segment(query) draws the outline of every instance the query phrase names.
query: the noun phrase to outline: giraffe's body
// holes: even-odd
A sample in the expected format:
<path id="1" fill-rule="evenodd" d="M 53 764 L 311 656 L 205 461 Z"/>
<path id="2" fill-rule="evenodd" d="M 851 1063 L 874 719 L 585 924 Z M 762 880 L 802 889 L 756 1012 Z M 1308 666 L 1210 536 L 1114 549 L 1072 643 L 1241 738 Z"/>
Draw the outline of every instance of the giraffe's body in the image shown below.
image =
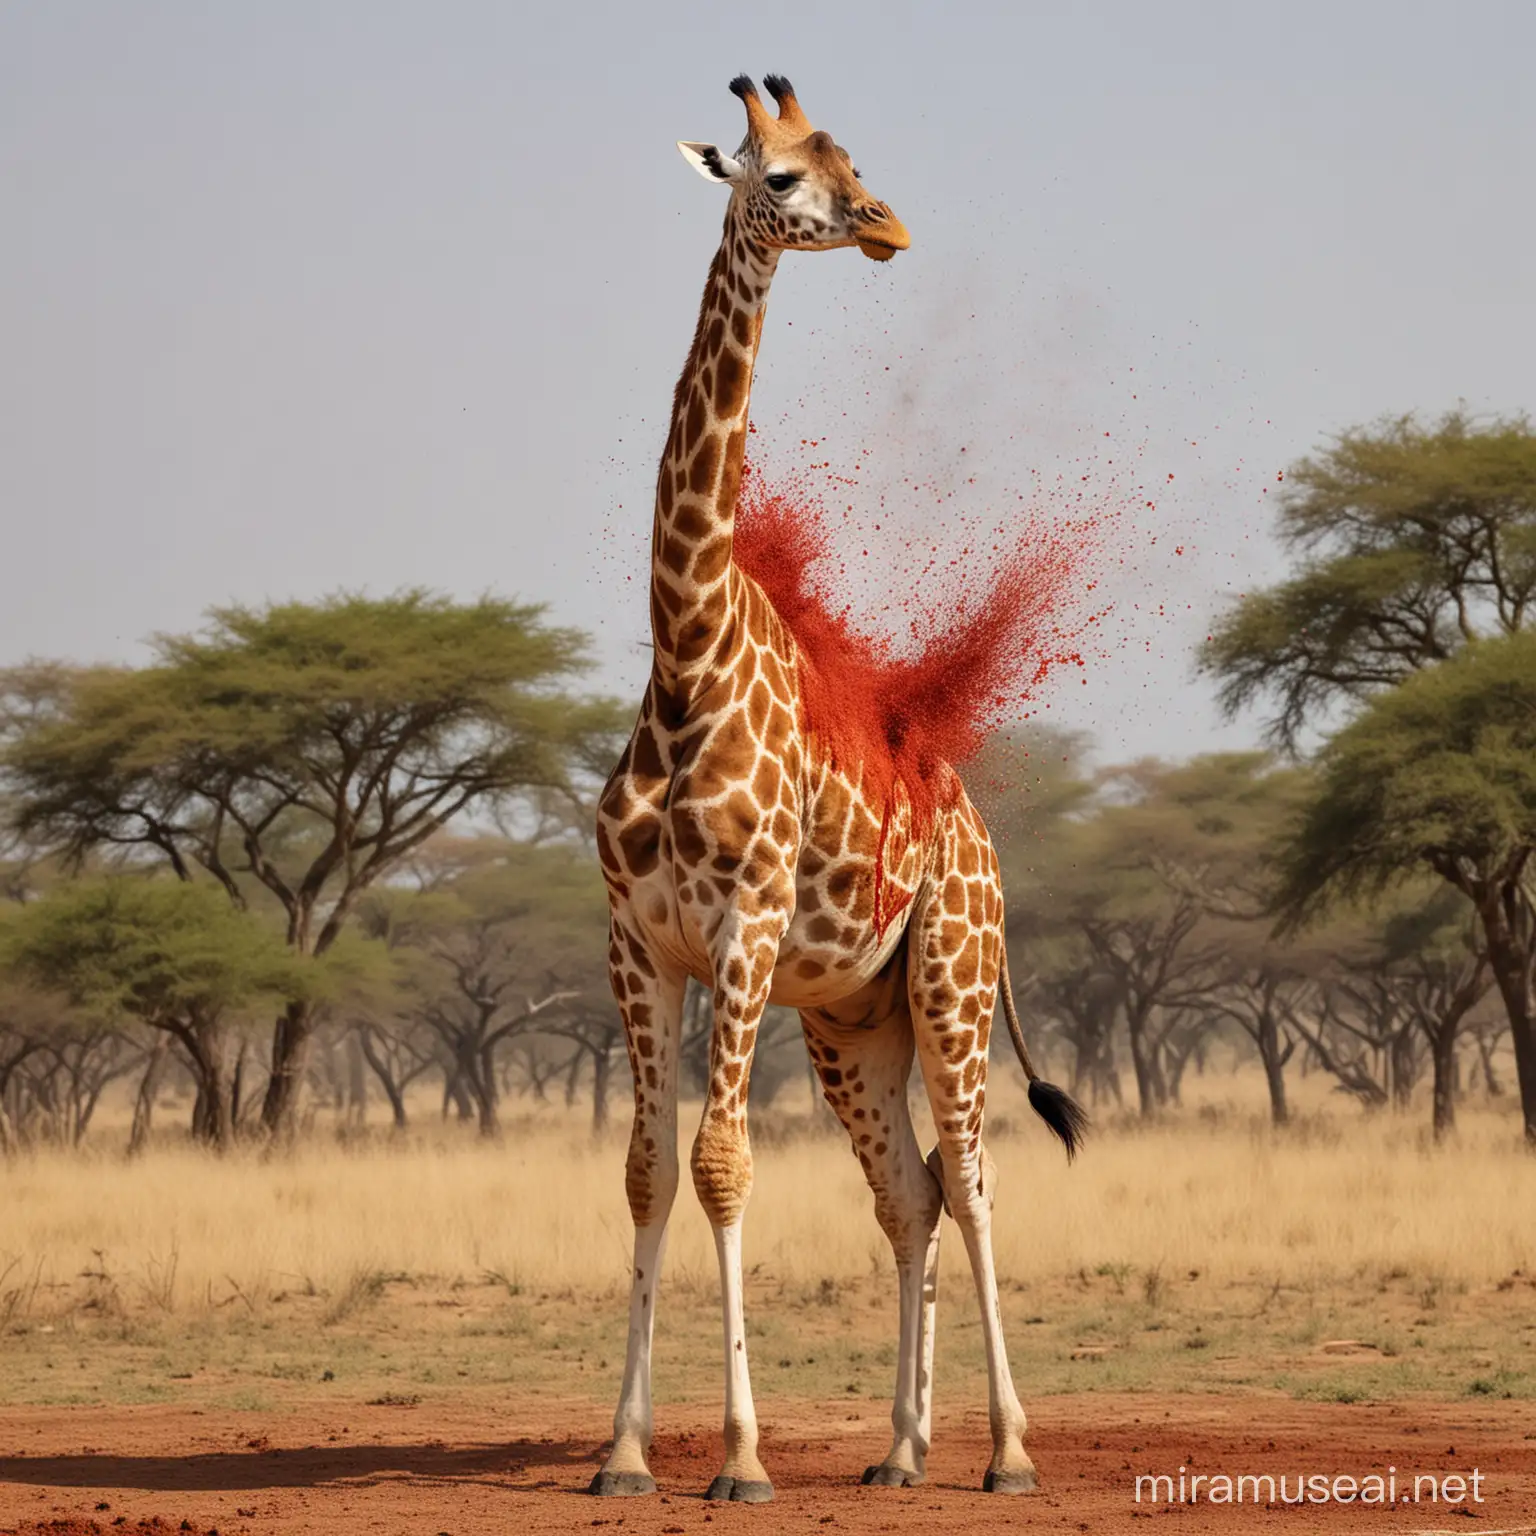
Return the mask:
<path id="1" fill-rule="evenodd" d="M 994 1452 L 987 1486 L 1019 1490 L 1034 1483 L 1003 1345 L 988 1231 L 993 1191 L 981 1142 L 988 1041 L 1004 953 L 999 865 L 981 820 L 950 770 L 936 812 L 918 820 L 900 787 L 872 801 L 863 764 L 835 762 L 804 712 L 799 683 L 808 661 L 761 588 L 732 561 L 733 521 L 742 472 L 750 384 L 768 289 L 781 250 L 856 245 L 878 259 L 908 245 L 905 229 L 863 191 L 845 153 L 805 121 L 786 83 L 769 78 L 781 112 L 770 118 L 747 81 L 733 85 L 748 107 L 749 137 L 734 161 L 707 145 L 682 146 L 706 175 L 736 184 L 689 358 L 679 383 L 658 485 L 652 567 L 653 672 L 638 723 L 599 803 L 598 843 L 611 903 L 610 975 L 625 1024 L 635 1083 L 635 1118 L 625 1180 L 636 1231 L 628 1354 L 612 1452 L 593 1491 L 642 1492 L 654 1487 L 644 1461 L 651 1434 L 649 1362 L 656 1279 L 677 1182 L 677 1057 L 684 988 L 691 975 L 711 990 L 715 1011 L 707 1101 L 690 1160 L 695 1187 L 716 1234 L 723 1289 L 727 1375 L 726 1464 L 711 1494 L 753 1501 L 772 1492 L 757 1456 L 742 1314 L 740 1230 L 753 1176 L 746 1100 L 757 1027 L 768 1001 L 797 1007 L 825 1094 L 849 1131 L 897 1258 L 901 1311 L 894 1446 L 869 1481 L 919 1481 L 929 1438 L 933 1302 L 942 1203 L 959 1221 L 975 1271 L 987 1345 Z M 925 1163 L 908 1112 L 906 1085 L 917 1057 L 940 1139 Z M 1045 1089 L 1040 1103 L 1070 1146 L 1078 1128 L 1074 1106 Z"/>

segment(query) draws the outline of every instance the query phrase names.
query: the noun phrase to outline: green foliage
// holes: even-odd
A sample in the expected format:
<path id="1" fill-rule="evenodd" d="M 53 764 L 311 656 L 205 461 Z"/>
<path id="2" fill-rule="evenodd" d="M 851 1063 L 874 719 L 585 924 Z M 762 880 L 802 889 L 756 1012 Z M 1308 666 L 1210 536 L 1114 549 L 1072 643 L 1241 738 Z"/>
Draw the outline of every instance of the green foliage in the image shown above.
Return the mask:
<path id="1" fill-rule="evenodd" d="M 554 801 L 574 801 L 616 758 L 625 718 L 612 702 L 572 695 L 567 686 L 588 664 L 583 636 L 544 624 L 541 608 L 489 598 L 463 605 L 417 590 L 377 599 L 342 593 L 318 603 L 215 609 L 204 634 L 158 638 L 156 663 L 139 669 L 31 665 L 0 677 L 0 780 L 18 833 L 79 866 L 104 850 L 157 855 L 185 880 L 201 864 L 242 908 L 256 891 L 284 912 L 288 943 L 300 954 L 324 956 L 336 945 L 361 897 L 462 813 L 520 806 L 548 823 Z M 314 1023 L 308 1000 L 294 999 L 277 1026 L 263 1120 L 271 1131 L 291 1130 Z"/>
<path id="2" fill-rule="evenodd" d="M 1267 697 L 1278 706 L 1269 728 L 1288 747 L 1335 702 L 1358 700 L 1452 654 L 1475 637 L 1514 633 L 1529 621 L 1536 590 L 1536 431 L 1524 417 L 1479 423 L 1459 410 L 1428 426 L 1409 416 L 1344 433 L 1324 452 L 1291 468 L 1281 506 L 1279 536 L 1301 559 L 1300 571 L 1289 580 L 1244 598 L 1217 625 L 1202 654 L 1203 670 L 1221 680 L 1221 700 L 1231 713 Z"/>
<path id="3" fill-rule="evenodd" d="M 0 957 L 10 969 L 33 984 L 64 995 L 72 1004 L 109 1016 L 126 1015 L 157 1025 L 189 1017 L 209 1019 L 261 1003 L 270 1005 L 313 996 L 324 985 L 324 969 L 300 963 L 271 926 L 234 908 L 211 884 L 128 877 L 62 883 L 43 899 L 11 910 L 0 932 Z"/>
<path id="4" fill-rule="evenodd" d="M 1453 888 L 1429 875 L 1420 879 L 1409 875 L 1373 904 L 1371 935 L 1376 957 L 1383 966 L 1419 970 L 1465 965 L 1470 951 L 1475 950 L 1470 912 L 1464 899 Z"/>
<path id="5" fill-rule="evenodd" d="M 608 915 L 605 887 L 597 864 L 586 850 L 568 842 L 533 844 L 491 837 L 441 839 L 418 864 L 417 875 L 425 881 L 421 888 L 394 887 L 379 889 L 370 900 L 364 913 L 366 930 L 397 946 L 427 954 L 456 953 L 471 938 L 491 938 L 505 956 L 516 950 L 528 974 L 560 974 L 573 963 L 603 968 Z"/>
<path id="6" fill-rule="evenodd" d="M 200 862 L 239 900 L 242 877 L 254 877 L 283 904 L 298 948 L 332 943 L 356 897 L 411 850 L 465 809 L 516 794 L 573 793 L 583 774 L 607 770 L 621 723 L 615 705 L 569 695 L 563 685 L 588 665 L 580 634 L 545 626 L 539 608 L 486 598 L 467 606 L 412 590 L 382 600 L 343 594 L 318 603 L 215 610 L 206 633 L 158 639 L 156 664 L 141 669 L 30 667 L 7 675 L 8 727 L 3 762 L 12 792 L 14 824 L 27 836 L 80 857 L 103 845 L 158 849 L 181 874 Z M 312 936 L 311 915 L 326 890 L 335 890 L 330 919 Z M 295 868 L 279 854 L 303 847 L 306 856 Z"/>
<path id="7" fill-rule="evenodd" d="M 1304 774 L 1276 767 L 1264 753 L 1211 754 L 1180 765 L 1145 761 L 1100 776 L 1096 789 L 1075 797 L 1058 788 L 1052 802 L 1064 807 L 1026 880 L 1009 883 L 1009 913 L 1015 927 L 1028 934 L 1028 965 L 1015 968 L 1036 986 L 1035 1002 L 1074 1049 L 1074 1084 L 1118 1097 L 1111 1042 L 1120 1020 L 1127 1030 L 1143 1114 L 1152 1114 L 1176 1093 L 1178 1075 L 1213 1011 L 1222 1012 L 1212 997 L 1231 969 L 1263 965 L 1276 958 L 1256 918 L 1268 902 L 1268 847 L 1299 792 Z"/>
<path id="8" fill-rule="evenodd" d="M 476 1104 L 483 1132 L 495 1133 L 501 1089 L 496 1055 L 515 1037 L 537 1034 L 569 1038 L 595 1054 L 603 1049 L 603 1070 L 622 1036 L 607 977 L 608 915 L 605 886 L 592 851 L 568 838 L 546 843 L 513 841 L 489 836 L 461 838 L 443 836 L 428 844 L 410 863 L 414 887 L 402 883 L 374 890 L 360 908 L 361 926 L 388 946 L 402 982 L 393 1000 L 392 1038 L 399 1041 L 424 1028 L 454 1065 L 459 1084 Z M 376 1018 L 370 1025 L 376 1036 L 383 1028 Z M 591 1033 L 600 1022 L 602 1039 Z"/>
<path id="9" fill-rule="evenodd" d="M 1305 771 L 1276 767 L 1266 753 L 1213 753 L 1176 765 L 1148 759 L 1101 775 L 1095 792 L 1073 802 L 1070 811 L 1052 828 L 1035 864 L 1035 889 L 1021 893 L 1040 918 L 1051 923 L 1161 924 L 1183 909 L 1189 919 L 1232 912 L 1256 913 L 1266 901 L 1268 852 L 1307 781 Z"/>
<path id="10" fill-rule="evenodd" d="M 1451 659 L 1373 700 L 1319 755 L 1319 787 L 1287 842 L 1279 904 L 1292 928 L 1340 897 L 1374 893 L 1418 871 L 1433 870 L 1460 887 L 1521 871 L 1536 846 L 1536 632 L 1471 644 Z"/>

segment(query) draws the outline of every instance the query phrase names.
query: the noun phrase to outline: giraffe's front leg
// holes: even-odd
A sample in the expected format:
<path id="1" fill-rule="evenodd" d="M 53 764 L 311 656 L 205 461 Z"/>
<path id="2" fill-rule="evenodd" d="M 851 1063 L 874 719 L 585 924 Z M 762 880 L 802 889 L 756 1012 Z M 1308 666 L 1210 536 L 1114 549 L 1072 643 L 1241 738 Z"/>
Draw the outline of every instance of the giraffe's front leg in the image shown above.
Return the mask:
<path id="1" fill-rule="evenodd" d="M 717 977 L 710 1076 L 700 1128 L 692 1152 L 691 1165 L 696 1191 L 713 1230 L 721 1280 L 726 1381 L 724 1435 L 726 1459 L 705 1495 L 710 1499 L 754 1503 L 770 1501 L 774 1489 L 758 1457 L 758 1429 L 752 1397 L 745 1336 L 742 1260 L 742 1220 L 752 1187 L 753 1165 L 747 1122 L 747 1095 L 756 1038 L 784 925 L 776 921 L 742 927 L 730 922 L 716 958 Z"/>
<path id="2" fill-rule="evenodd" d="M 647 1461 L 653 1430 L 651 1358 L 654 1315 L 669 1216 L 679 1182 L 677 1143 L 677 1079 L 680 1028 L 686 977 L 665 975 L 633 937 L 615 923 L 610 954 L 611 981 L 623 1017 L 634 1080 L 635 1110 L 626 1168 L 626 1188 L 635 1231 L 625 1371 L 615 1418 L 612 1450 L 588 1489 L 593 1495 L 638 1495 L 657 1491 Z"/>

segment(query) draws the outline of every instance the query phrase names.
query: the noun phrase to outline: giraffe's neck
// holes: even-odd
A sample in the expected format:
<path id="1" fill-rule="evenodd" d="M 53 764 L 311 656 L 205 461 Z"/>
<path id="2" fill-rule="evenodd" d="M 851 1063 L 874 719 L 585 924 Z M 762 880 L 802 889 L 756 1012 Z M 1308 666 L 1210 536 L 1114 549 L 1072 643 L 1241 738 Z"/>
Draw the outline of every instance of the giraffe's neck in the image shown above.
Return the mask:
<path id="1" fill-rule="evenodd" d="M 727 215 L 721 244 L 710 269 L 692 347 L 676 388 L 669 432 L 658 481 L 652 551 L 651 608 L 655 680 L 671 693 L 694 691 L 687 685 L 715 659 L 716 644 L 727 629 L 731 603 L 729 574 L 735 507 L 743 469 L 751 385 L 764 308 L 779 254 L 749 239 L 731 209 Z"/>

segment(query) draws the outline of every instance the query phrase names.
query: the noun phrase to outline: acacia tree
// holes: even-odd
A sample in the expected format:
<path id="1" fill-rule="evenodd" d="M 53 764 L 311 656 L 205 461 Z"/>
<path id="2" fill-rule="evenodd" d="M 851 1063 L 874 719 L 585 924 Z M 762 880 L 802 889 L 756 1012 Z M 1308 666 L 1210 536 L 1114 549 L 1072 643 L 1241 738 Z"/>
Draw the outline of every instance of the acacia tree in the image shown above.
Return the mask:
<path id="1" fill-rule="evenodd" d="M 1230 713 L 1264 702 L 1273 708 L 1266 725 L 1275 740 L 1294 750 L 1304 730 L 1315 729 L 1335 705 L 1353 706 L 1426 667 L 1437 665 L 1476 638 L 1516 633 L 1531 622 L 1536 594 L 1536 429 L 1524 418 L 1479 422 L 1458 410 L 1427 426 L 1411 415 L 1342 434 L 1326 450 L 1289 468 L 1281 498 L 1278 535 L 1299 562 L 1297 574 L 1273 587 L 1245 596 L 1217 623 L 1202 653 L 1202 669 L 1220 680 L 1222 702 Z"/>
<path id="2" fill-rule="evenodd" d="M 1296 943 L 1280 945 L 1266 931 L 1273 884 L 1271 859 L 1275 841 L 1302 793 L 1303 774 L 1277 765 L 1264 753 L 1209 754 L 1165 771 L 1148 806 L 1157 813 L 1144 836 L 1146 860 L 1167 888 L 1197 901 L 1205 917 L 1200 932 L 1207 960 L 1172 1001 L 1234 1025 L 1249 1037 L 1265 1075 L 1272 1124 L 1288 1124 L 1289 1108 L 1284 1072 L 1296 1049 L 1295 1016 L 1314 992 L 1327 958 Z"/>
<path id="3" fill-rule="evenodd" d="M 234 1016 L 261 1003 L 313 997 L 325 977 L 322 967 L 303 964 L 277 933 L 253 916 L 235 909 L 210 885 L 140 877 L 62 883 L 41 900 L 13 910 L 0 934 L 0 952 L 15 973 L 36 986 L 60 994 L 74 1006 L 105 1020 L 125 1017 L 170 1035 L 184 1052 L 184 1063 L 198 1084 L 200 1109 L 193 1131 L 220 1148 L 229 1146 L 236 1128 L 230 1032 Z"/>
<path id="4" fill-rule="evenodd" d="M 3 770 L 16 829 L 78 861 L 101 849 L 159 857 L 185 881 L 199 868 L 212 876 L 237 908 L 261 888 L 283 911 L 288 945 L 301 957 L 323 956 L 342 933 L 362 896 L 457 815 L 522 794 L 572 794 L 585 774 L 607 771 L 621 722 L 613 705 L 570 695 L 565 685 L 589 664 L 582 635 L 545 624 L 541 608 L 488 598 L 462 605 L 417 589 L 379 600 L 344 593 L 318 603 L 216 608 L 201 635 L 157 638 L 153 664 L 137 669 L 33 665 L 3 675 Z M 313 1001 L 297 996 L 277 1021 L 262 1119 L 270 1132 L 292 1131 L 316 1022 Z"/>
<path id="5" fill-rule="evenodd" d="M 1000 861 L 1006 897 L 1006 932 L 1015 996 L 1032 1050 L 1044 1051 L 1058 1039 L 1070 1050 L 1070 1086 L 1074 1096 L 1090 1095 L 1093 1103 L 1123 1103 L 1120 1077 L 1115 1060 L 1115 1036 L 1120 1017 L 1121 990 L 1117 981 L 1104 973 L 1078 929 L 1063 921 L 1056 890 L 1070 874 L 1085 822 L 1094 809 L 1095 783 L 1082 764 L 1089 744 L 1080 733 L 1038 728 L 994 738 L 964 773 L 968 792 L 985 816 Z"/>
<path id="6" fill-rule="evenodd" d="M 1441 1140 L 1454 1129 L 1457 1082 L 1457 1043 L 1464 1023 L 1492 986 L 1487 956 L 1469 929 L 1464 904 L 1448 886 L 1443 886 L 1389 914 L 1381 928 L 1381 949 L 1385 972 L 1405 1021 L 1424 1037 L 1433 1070 L 1432 1126 L 1435 1139 Z"/>
<path id="7" fill-rule="evenodd" d="M 83 1138 L 106 1086 L 131 1072 L 146 1057 L 139 1040 L 118 1021 L 85 1014 L 13 975 L 0 977 L 0 1152 L 40 1134 L 76 1144 Z M 0 934 L 17 906 L 39 899 L 48 889 L 57 872 L 16 836 L 0 833 Z"/>
<path id="8" fill-rule="evenodd" d="M 27 1106 L 24 1090 L 27 1065 L 47 1052 L 49 1041 L 60 1026 L 60 1009 L 56 1000 L 9 977 L 0 990 L 0 1151 L 11 1152 L 21 1139 Z"/>
<path id="9" fill-rule="evenodd" d="M 1088 1096 L 1095 1106 L 1112 1102 L 1117 1108 L 1123 1104 L 1121 1081 L 1115 1057 L 1115 1036 L 1120 1014 L 1120 989 L 1116 980 L 1099 969 L 1092 952 L 1078 935 L 1066 929 L 1054 932 L 1046 928 L 1037 911 L 1021 902 L 1008 909 L 1008 926 L 1022 931 L 1033 966 L 1027 973 L 1027 1005 L 1041 1016 L 1047 1037 L 1059 1038 L 1071 1050 L 1070 1090 L 1074 1097 Z"/>
<path id="10" fill-rule="evenodd" d="M 543 1033 L 566 1040 L 575 1046 L 576 1054 L 569 1067 L 577 1069 L 584 1058 L 592 1072 L 592 1128 L 594 1135 L 601 1135 L 608 1126 L 612 1078 L 614 1067 L 625 1060 L 626 1040 L 622 1017 L 610 999 L 606 999 L 594 988 L 589 988 L 570 1000 L 555 1021 L 544 1026 Z"/>
<path id="11" fill-rule="evenodd" d="M 406 1094 L 411 1084 L 441 1062 L 437 1039 L 418 1018 L 408 1014 L 376 1018 L 371 1012 L 355 1018 L 351 1023 L 363 1059 L 381 1086 L 389 1103 L 394 1127 L 398 1131 L 404 1131 L 409 1123 Z"/>
<path id="12" fill-rule="evenodd" d="M 69 1010 L 48 1031 L 41 1050 L 28 1059 L 13 1079 L 14 1099 L 25 1101 L 8 1106 L 18 1129 L 31 1119 L 45 1136 L 59 1144 L 80 1145 L 108 1085 L 144 1067 L 149 1055 L 119 1022 Z"/>
<path id="13" fill-rule="evenodd" d="M 1204 670 L 1220 679 L 1228 712 L 1265 703 L 1269 733 L 1291 751 L 1334 710 L 1352 711 L 1480 642 L 1518 636 L 1530 624 L 1536 592 L 1536 430 L 1524 417 L 1479 421 L 1458 410 L 1428 425 L 1410 415 L 1341 434 L 1326 450 L 1291 467 L 1281 501 L 1279 536 L 1299 560 L 1292 578 L 1243 599 L 1215 625 L 1201 656 Z M 1519 887 L 1490 866 L 1474 877 L 1475 858 L 1449 883 L 1488 909 L 1479 911 L 1479 931 L 1486 933 L 1501 899 L 1507 910 L 1494 924 L 1518 950 L 1523 921 Z M 1454 1070 L 1454 1039 L 1474 977 L 1464 973 L 1452 985 L 1432 985 L 1424 999 L 1440 1020 L 1429 1040 L 1440 1072 Z M 1508 958 L 1499 988 L 1507 1006 L 1522 991 L 1516 962 Z M 1443 1077 L 1437 1084 L 1437 1124 L 1443 1128 L 1450 1101 Z M 1411 1023 L 1395 1031 L 1403 1067 L 1415 1032 Z M 1481 776 L 1487 762 L 1463 765 L 1473 779 Z M 1293 918 L 1301 887 L 1292 884 Z M 1440 755 L 1443 774 L 1456 769 Z M 1350 771 L 1338 757 L 1335 772 Z"/>
<path id="14" fill-rule="evenodd" d="M 1412 1022 L 1404 1013 L 1380 952 L 1353 926 L 1347 926 L 1345 943 L 1331 946 L 1337 963 L 1302 1006 L 1287 1007 L 1287 1022 L 1310 1049 L 1310 1058 L 1336 1079 L 1337 1088 L 1371 1111 L 1394 1103 L 1401 1110 L 1409 1101 L 1422 1067 L 1421 1041 Z"/>
<path id="15" fill-rule="evenodd" d="M 1454 1129 L 1459 1077 L 1457 1047 L 1466 1024 L 1493 984 L 1471 912 L 1455 890 L 1429 876 L 1407 879 L 1402 887 L 1360 909 L 1332 915 L 1326 929 L 1291 938 L 1285 948 L 1315 951 L 1323 960 L 1309 1006 L 1289 1011 L 1289 1023 L 1311 1048 L 1315 1060 L 1338 1079 L 1340 1088 L 1371 1109 L 1390 1103 L 1405 1110 L 1427 1064 L 1432 1072 L 1432 1129 L 1437 1141 Z"/>
<path id="16" fill-rule="evenodd" d="M 1071 868 L 1053 883 L 1049 894 L 1056 904 L 1056 920 L 1080 937 L 1098 974 L 1106 978 L 1125 1024 L 1142 1116 L 1152 1116 L 1170 1101 L 1170 1083 L 1163 1056 L 1164 1040 L 1182 1019 L 1174 1005 L 1176 997 L 1188 991 L 1209 960 L 1197 934 L 1204 914 L 1196 897 L 1168 890 L 1139 854 L 1120 840 L 1125 824 L 1111 813 L 1101 813 L 1075 837 Z"/>
<path id="17" fill-rule="evenodd" d="M 617 1026 L 606 974 L 607 903 L 599 866 L 587 850 L 567 842 L 538 845 L 487 837 L 449 840 L 414 862 L 421 889 L 380 891 L 367 903 L 368 930 L 387 941 L 405 961 L 408 983 L 400 1008 L 437 1034 L 449 1064 L 449 1094 L 457 1086 L 471 1097 L 482 1133 L 490 1137 L 499 1130 L 499 1052 L 517 1036 L 557 1027 L 592 1056 L 601 1075 L 622 1035 L 598 1027 L 602 1015 Z M 597 1085 L 606 1093 L 606 1074 Z"/>
<path id="18" fill-rule="evenodd" d="M 1536 1150 L 1536 632 L 1481 641 L 1375 699 L 1321 751 L 1317 788 L 1284 848 L 1278 908 L 1286 928 L 1296 929 L 1342 897 L 1376 892 L 1430 870 L 1470 901 L 1513 1039 L 1527 1142 Z"/>
<path id="19" fill-rule="evenodd" d="M 1290 1114 L 1284 1073 L 1298 1042 L 1288 1024 L 1295 993 L 1306 985 L 1306 978 L 1298 976 L 1292 967 L 1267 952 L 1252 953 L 1236 949 L 1225 956 L 1212 985 L 1203 997 L 1205 1006 L 1246 1033 L 1255 1048 L 1266 1082 L 1272 1123 L 1278 1127 L 1289 1123 Z"/>
<path id="20" fill-rule="evenodd" d="M 1053 929 L 1077 934 L 1124 1016 L 1142 1115 L 1150 1115 L 1176 1096 L 1179 1075 L 1212 1017 L 1211 992 L 1224 978 L 1230 981 L 1237 926 L 1262 914 L 1267 895 L 1263 853 L 1295 794 L 1295 773 L 1276 769 L 1263 753 L 1215 754 L 1175 765 L 1146 761 L 1105 775 L 1091 812 L 1061 826 L 1035 902 L 1035 921 L 1048 933 Z M 1269 1064 L 1273 1096 L 1283 1045 L 1277 1042 Z"/>

